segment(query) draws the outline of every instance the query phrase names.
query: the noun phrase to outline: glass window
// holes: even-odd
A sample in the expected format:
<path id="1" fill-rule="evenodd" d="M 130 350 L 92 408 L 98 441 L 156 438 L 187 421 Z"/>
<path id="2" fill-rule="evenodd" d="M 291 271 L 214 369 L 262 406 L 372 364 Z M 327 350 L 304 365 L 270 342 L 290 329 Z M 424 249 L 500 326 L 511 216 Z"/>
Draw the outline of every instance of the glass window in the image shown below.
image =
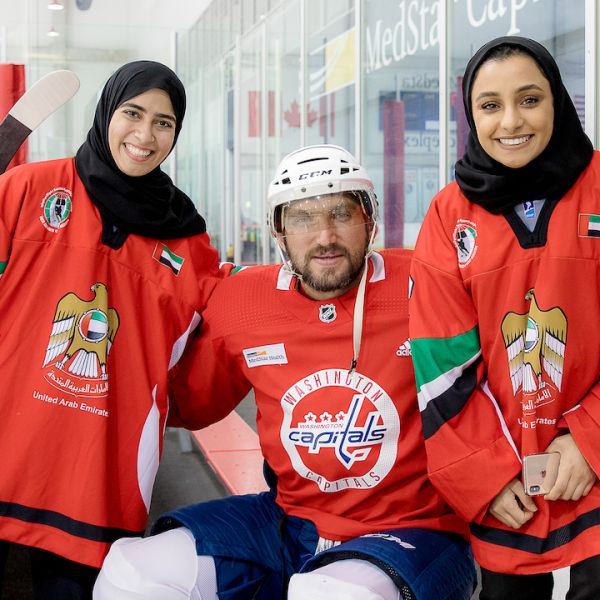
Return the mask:
<path id="1" fill-rule="evenodd" d="M 278 11 L 268 20 L 266 33 L 267 45 L 266 67 L 268 95 L 267 110 L 268 114 L 266 182 L 270 181 L 274 176 L 276 168 L 283 156 L 296 149 L 301 145 L 301 92 L 299 75 L 301 63 L 301 35 L 300 2 L 296 0 L 286 3 L 285 9 Z M 274 243 L 270 245 L 270 263 L 277 260 Z M 265 240 L 270 236 L 265 231 Z"/>
<path id="2" fill-rule="evenodd" d="M 212 243 L 219 250 L 221 257 L 225 259 L 224 236 L 223 232 L 224 224 L 223 206 L 228 202 L 225 192 L 224 177 L 224 137 L 226 109 L 223 105 L 224 88 L 222 63 L 218 61 L 210 63 L 203 68 L 199 68 L 194 53 L 205 33 L 193 30 L 180 38 L 178 48 L 178 70 L 186 87 L 187 105 L 187 114 L 177 146 L 177 183 L 192 199 L 205 219 Z"/>
<path id="3" fill-rule="evenodd" d="M 231 30 L 233 36 L 241 31 L 242 15 L 242 0 L 232 0 L 231 11 Z"/>
<path id="4" fill-rule="evenodd" d="M 242 32 L 245 33 L 250 30 L 253 26 L 255 22 L 255 0 L 242 0 L 241 4 L 242 14 Z"/>
<path id="5" fill-rule="evenodd" d="M 307 46 L 307 71 L 306 75 L 307 99 L 306 140 L 307 144 L 325 143 L 338 144 L 353 152 L 355 135 L 355 75 L 356 71 L 355 48 L 355 20 L 353 0 L 314 0 L 310 5 L 310 10 L 306 12 Z"/>
<path id="6" fill-rule="evenodd" d="M 454 0 L 445 4 L 438 0 L 213 0 L 195 30 L 181 37 L 179 57 L 185 64 L 185 81 L 190 100 L 182 141 L 178 144 L 179 184 L 192 194 L 207 217 L 210 232 L 225 256 L 231 256 L 234 242 L 243 263 L 252 264 L 277 259 L 273 245 L 262 248 L 269 239 L 265 219 L 267 186 L 280 159 L 303 143 L 335 143 L 355 153 L 356 36 L 361 35 L 362 56 L 360 157 L 374 180 L 380 205 L 381 223 L 377 246 L 413 246 L 432 197 L 453 175 L 455 161 L 462 153 L 468 132 L 462 108 L 461 80 L 465 65 L 476 49 L 493 37 L 516 34 L 531 37 L 543 43 L 557 59 L 567 87 L 584 123 L 584 24 L 586 0 Z M 447 75 L 448 109 L 447 172 L 440 177 L 439 92 L 439 10 L 448 5 L 449 71 Z M 236 36 L 241 32 L 239 72 L 235 72 Z M 362 14 L 360 32 L 355 29 L 356 2 L 361 2 Z M 234 189 L 239 189 L 239 213 L 234 214 Z M 306 57 L 301 57 L 301 31 L 305 31 Z M 234 106 L 240 108 L 239 122 L 234 123 Z M 304 29 L 301 22 L 301 4 L 305 7 Z M 306 105 L 302 106 L 303 81 Z"/>
<path id="7" fill-rule="evenodd" d="M 268 4 L 267 0 L 255 0 L 255 22 L 259 22 L 262 19 L 266 18 L 266 14 L 268 10 Z"/>
<path id="8" fill-rule="evenodd" d="M 264 198 L 265 188 L 263 178 L 262 150 L 264 102 L 268 105 L 268 99 L 263 97 L 262 80 L 262 38 L 265 29 L 260 27 L 241 40 L 241 69 L 239 82 L 241 98 L 240 122 L 236 126 L 240 128 L 240 188 L 241 232 L 241 263 L 246 264 L 262 263 L 262 243 L 261 236 L 264 232 L 262 225 L 264 221 Z M 268 132 L 268 121 L 265 126 Z"/>
<path id="9" fill-rule="evenodd" d="M 382 2 L 378 0 L 365 0 L 364 6 L 363 57 L 364 78 L 362 132 L 363 161 L 375 183 L 380 207 L 380 233 L 377 244 L 388 247 L 414 246 L 420 225 L 431 200 L 439 188 L 439 124 L 438 120 L 439 98 L 439 70 L 438 59 L 439 43 L 438 18 L 439 2 L 435 0 L 423 0 L 419 2 Z"/>

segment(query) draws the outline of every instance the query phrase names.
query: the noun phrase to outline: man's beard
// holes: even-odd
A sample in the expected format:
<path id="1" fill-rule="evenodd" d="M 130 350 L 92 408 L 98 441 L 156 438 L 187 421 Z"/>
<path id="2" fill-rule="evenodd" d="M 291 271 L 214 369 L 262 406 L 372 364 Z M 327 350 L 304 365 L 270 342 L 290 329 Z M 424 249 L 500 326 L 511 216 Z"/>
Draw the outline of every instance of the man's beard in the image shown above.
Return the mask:
<path id="1" fill-rule="evenodd" d="M 363 249 L 353 254 L 346 249 L 336 244 L 325 246 L 319 245 L 304 256 L 302 267 L 288 249 L 288 254 L 294 272 L 301 275 L 303 283 L 316 291 L 326 293 L 349 289 L 360 276 L 364 266 L 367 249 L 367 242 Z M 342 255 L 348 259 L 345 266 L 340 272 L 334 267 L 327 269 L 321 269 L 319 273 L 314 272 L 311 266 L 311 259 L 316 256 L 324 255 L 331 252 Z"/>

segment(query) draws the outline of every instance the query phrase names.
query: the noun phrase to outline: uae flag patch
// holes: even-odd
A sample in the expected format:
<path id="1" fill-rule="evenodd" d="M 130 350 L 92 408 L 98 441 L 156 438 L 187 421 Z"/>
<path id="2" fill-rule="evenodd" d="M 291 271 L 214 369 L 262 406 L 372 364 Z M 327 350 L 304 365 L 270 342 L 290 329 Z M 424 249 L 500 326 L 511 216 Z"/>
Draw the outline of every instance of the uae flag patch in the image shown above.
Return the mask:
<path id="1" fill-rule="evenodd" d="M 162 264 L 170 268 L 176 276 L 178 275 L 184 262 L 184 258 L 177 255 L 168 249 L 166 245 L 157 242 L 153 255 L 153 258 Z"/>
<path id="2" fill-rule="evenodd" d="M 590 214 L 580 214 L 579 213 L 578 233 L 579 237 L 596 237 L 600 238 L 600 215 Z"/>

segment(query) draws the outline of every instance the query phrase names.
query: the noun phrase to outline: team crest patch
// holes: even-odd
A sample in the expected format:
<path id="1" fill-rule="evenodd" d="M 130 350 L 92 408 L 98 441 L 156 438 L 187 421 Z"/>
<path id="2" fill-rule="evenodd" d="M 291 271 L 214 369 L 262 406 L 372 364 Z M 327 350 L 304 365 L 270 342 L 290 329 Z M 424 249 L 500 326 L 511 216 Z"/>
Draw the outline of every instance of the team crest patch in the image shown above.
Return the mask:
<path id="1" fill-rule="evenodd" d="M 529 311 L 524 314 L 508 312 L 501 323 L 501 330 L 506 349 L 514 396 L 521 390 L 524 415 L 534 414 L 538 407 L 553 402 L 561 390 L 567 334 L 567 318 L 561 308 L 555 307 L 546 310 L 539 308 L 533 288 L 524 297 L 530 301 Z"/>
<path id="2" fill-rule="evenodd" d="M 287 389 L 280 399 L 284 417 L 281 428 L 281 440 L 295 470 L 300 476 L 315 483 L 322 492 L 333 493 L 349 489 L 373 489 L 388 475 L 396 461 L 400 424 L 398 412 L 389 394 L 373 380 L 359 373 L 333 368 L 314 372 L 301 378 Z"/>
<path id="3" fill-rule="evenodd" d="M 119 326 L 119 317 L 116 309 L 108 307 L 108 295 L 106 286 L 102 283 L 96 283 L 90 288 L 95 296 L 90 300 L 84 300 L 72 292 L 66 294 L 57 303 L 48 344 L 43 365 L 45 379 L 52 385 L 63 392 L 77 396 L 92 397 L 102 397 L 108 394 L 108 374 L 106 370 L 107 359 Z"/>
<path id="4" fill-rule="evenodd" d="M 325 323 L 329 323 L 335 320 L 337 316 L 336 310 L 336 306 L 333 304 L 329 304 L 325 305 L 321 305 L 319 308 L 319 317 L 321 321 Z"/>
<path id="5" fill-rule="evenodd" d="M 67 226 L 72 210 L 72 192 L 66 188 L 58 187 L 48 192 L 41 201 L 42 214 L 40 217 L 40 221 L 47 230 L 53 233 Z"/>
<path id="6" fill-rule="evenodd" d="M 457 250 L 458 263 L 460 268 L 466 267 L 472 261 L 476 254 L 478 249 L 477 242 L 477 228 L 475 223 L 467 220 L 459 219 L 455 227 L 453 235 L 454 242 Z"/>

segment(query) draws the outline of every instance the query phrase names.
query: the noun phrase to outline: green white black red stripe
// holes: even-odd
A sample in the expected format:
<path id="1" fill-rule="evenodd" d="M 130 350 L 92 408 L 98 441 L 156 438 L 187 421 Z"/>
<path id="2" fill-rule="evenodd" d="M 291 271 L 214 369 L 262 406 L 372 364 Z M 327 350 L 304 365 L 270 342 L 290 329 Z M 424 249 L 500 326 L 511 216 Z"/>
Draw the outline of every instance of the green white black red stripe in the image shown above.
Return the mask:
<path id="1" fill-rule="evenodd" d="M 411 339 L 411 349 L 415 371 L 418 401 L 422 419 L 425 439 L 430 437 L 446 422 L 461 411 L 476 386 L 476 369 L 481 352 L 478 331 L 476 327 L 466 333 L 449 338 L 423 338 Z"/>

